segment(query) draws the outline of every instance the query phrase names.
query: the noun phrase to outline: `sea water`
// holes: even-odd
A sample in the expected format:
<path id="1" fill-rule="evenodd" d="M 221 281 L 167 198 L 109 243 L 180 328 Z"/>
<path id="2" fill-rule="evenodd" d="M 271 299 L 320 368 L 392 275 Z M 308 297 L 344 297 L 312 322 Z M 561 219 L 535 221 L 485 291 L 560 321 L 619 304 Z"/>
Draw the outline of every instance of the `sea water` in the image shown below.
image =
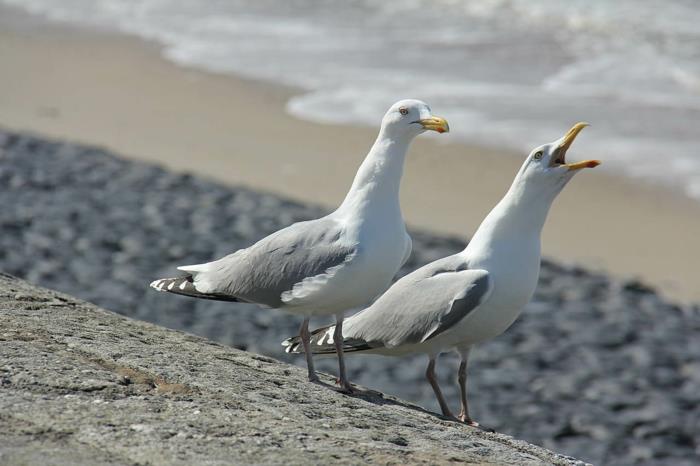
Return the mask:
<path id="1" fill-rule="evenodd" d="M 472 143 L 523 151 L 557 138 L 576 121 L 589 121 L 593 126 L 576 144 L 576 158 L 601 158 L 613 172 L 675 187 L 700 200 L 700 3 L 691 0 L 477 0 L 21 0 L 1 0 L 57 21 L 85 23 L 133 34 L 162 44 L 165 57 L 179 64 L 294 86 L 304 91 L 289 101 L 286 109 L 297 117 L 322 122 L 375 125 L 383 111 L 396 99 L 411 97 L 428 101 L 436 113 L 448 117 L 454 136 Z"/>

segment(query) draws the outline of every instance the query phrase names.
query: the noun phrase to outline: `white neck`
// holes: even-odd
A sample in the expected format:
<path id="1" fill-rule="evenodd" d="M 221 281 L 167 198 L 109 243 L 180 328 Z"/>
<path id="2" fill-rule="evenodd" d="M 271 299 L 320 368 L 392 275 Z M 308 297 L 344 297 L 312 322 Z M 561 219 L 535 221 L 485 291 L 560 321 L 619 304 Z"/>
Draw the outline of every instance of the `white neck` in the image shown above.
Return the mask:
<path id="1" fill-rule="evenodd" d="M 363 211 L 373 210 L 386 212 L 386 209 L 395 209 L 400 215 L 399 192 L 405 157 L 411 138 L 400 138 L 388 136 L 382 129 L 372 147 L 357 172 L 352 185 L 343 202 L 336 212 L 354 216 Z"/>
<path id="2" fill-rule="evenodd" d="M 469 255 L 492 255 L 494 250 L 502 249 L 502 241 L 506 241 L 514 247 L 531 247 L 535 246 L 539 257 L 540 235 L 551 205 L 559 189 L 548 189 L 543 185 L 541 190 L 534 186 L 525 186 L 525 180 L 518 174 L 507 193 L 482 222 L 464 252 Z"/>

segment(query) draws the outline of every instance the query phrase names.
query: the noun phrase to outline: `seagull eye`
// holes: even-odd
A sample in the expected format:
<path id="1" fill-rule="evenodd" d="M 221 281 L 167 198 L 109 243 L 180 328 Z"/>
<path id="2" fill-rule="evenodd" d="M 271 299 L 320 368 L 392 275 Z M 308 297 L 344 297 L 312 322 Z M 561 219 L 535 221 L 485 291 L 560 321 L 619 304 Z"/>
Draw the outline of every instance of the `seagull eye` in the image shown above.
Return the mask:
<path id="1" fill-rule="evenodd" d="M 404 107 L 400 107 L 399 110 L 400 114 L 405 115 L 407 115 L 409 112 L 408 108 Z"/>
<path id="2" fill-rule="evenodd" d="M 535 153 L 533 157 L 536 160 L 540 160 L 542 158 L 543 154 L 543 152 L 541 151 L 539 151 Z"/>

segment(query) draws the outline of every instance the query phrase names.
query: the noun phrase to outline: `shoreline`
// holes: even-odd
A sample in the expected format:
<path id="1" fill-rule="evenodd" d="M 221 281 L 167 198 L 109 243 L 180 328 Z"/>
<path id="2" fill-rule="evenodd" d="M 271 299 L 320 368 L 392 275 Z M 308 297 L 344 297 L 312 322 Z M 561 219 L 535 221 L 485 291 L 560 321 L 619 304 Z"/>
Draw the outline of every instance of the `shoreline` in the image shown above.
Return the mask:
<path id="1" fill-rule="evenodd" d="M 161 164 L 173 170 L 191 172 L 231 185 L 241 185 L 332 208 L 343 198 L 358 165 L 377 134 L 374 128 L 319 124 L 296 119 L 284 111 L 286 103 L 296 90 L 178 66 L 161 57 L 158 45 L 127 36 L 42 21 L 3 6 L 0 11 L 9 12 L 0 23 L 0 59 L 5 64 L 0 79 L 0 126 L 105 147 L 135 159 Z M 577 264 L 621 278 L 638 278 L 658 288 L 664 295 L 683 301 L 700 301 L 694 264 L 700 261 L 700 203 L 658 187 L 594 170 L 578 175 L 555 203 L 543 234 L 543 252 L 546 258 Z M 452 142 L 447 135 L 417 138 L 406 161 L 401 198 L 404 215 L 409 225 L 436 232 L 468 237 L 506 190 L 524 155 Z M 593 157 L 605 160 L 605 154 L 579 154 L 573 146 L 571 160 Z M 368 125 L 374 126 L 382 115 L 368 115 Z M 580 137 L 595 137 L 595 127 L 586 130 Z M 436 114 L 450 118 L 436 108 Z"/>

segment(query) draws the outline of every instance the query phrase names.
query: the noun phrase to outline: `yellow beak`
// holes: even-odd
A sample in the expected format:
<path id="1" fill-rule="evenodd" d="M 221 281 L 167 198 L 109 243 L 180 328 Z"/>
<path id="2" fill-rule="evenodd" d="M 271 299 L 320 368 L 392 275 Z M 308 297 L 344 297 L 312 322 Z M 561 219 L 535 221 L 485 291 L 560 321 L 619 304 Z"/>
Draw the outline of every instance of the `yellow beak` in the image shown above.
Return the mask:
<path id="1" fill-rule="evenodd" d="M 569 148 L 579 133 L 590 124 L 583 122 L 578 122 L 565 135 L 562 142 L 557 149 L 557 155 L 556 159 L 564 162 L 566 153 Z M 593 168 L 599 165 L 601 162 L 597 160 L 588 160 L 580 162 L 565 164 L 563 165 L 569 170 L 578 170 L 584 168 Z"/>
<path id="2" fill-rule="evenodd" d="M 593 168 L 599 165 L 600 165 L 601 162 L 597 160 L 588 160 L 584 161 L 570 164 L 565 164 L 569 171 L 570 170 L 576 170 L 584 168 Z"/>
<path id="3" fill-rule="evenodd" d="M 417 122 L 421 124 L 423 128 L 441 133 L 449 132 L 449 127 L 448 123 L 445 119 L 441 117 L 434 116 L 429 118 L 418 120 Z"/>

